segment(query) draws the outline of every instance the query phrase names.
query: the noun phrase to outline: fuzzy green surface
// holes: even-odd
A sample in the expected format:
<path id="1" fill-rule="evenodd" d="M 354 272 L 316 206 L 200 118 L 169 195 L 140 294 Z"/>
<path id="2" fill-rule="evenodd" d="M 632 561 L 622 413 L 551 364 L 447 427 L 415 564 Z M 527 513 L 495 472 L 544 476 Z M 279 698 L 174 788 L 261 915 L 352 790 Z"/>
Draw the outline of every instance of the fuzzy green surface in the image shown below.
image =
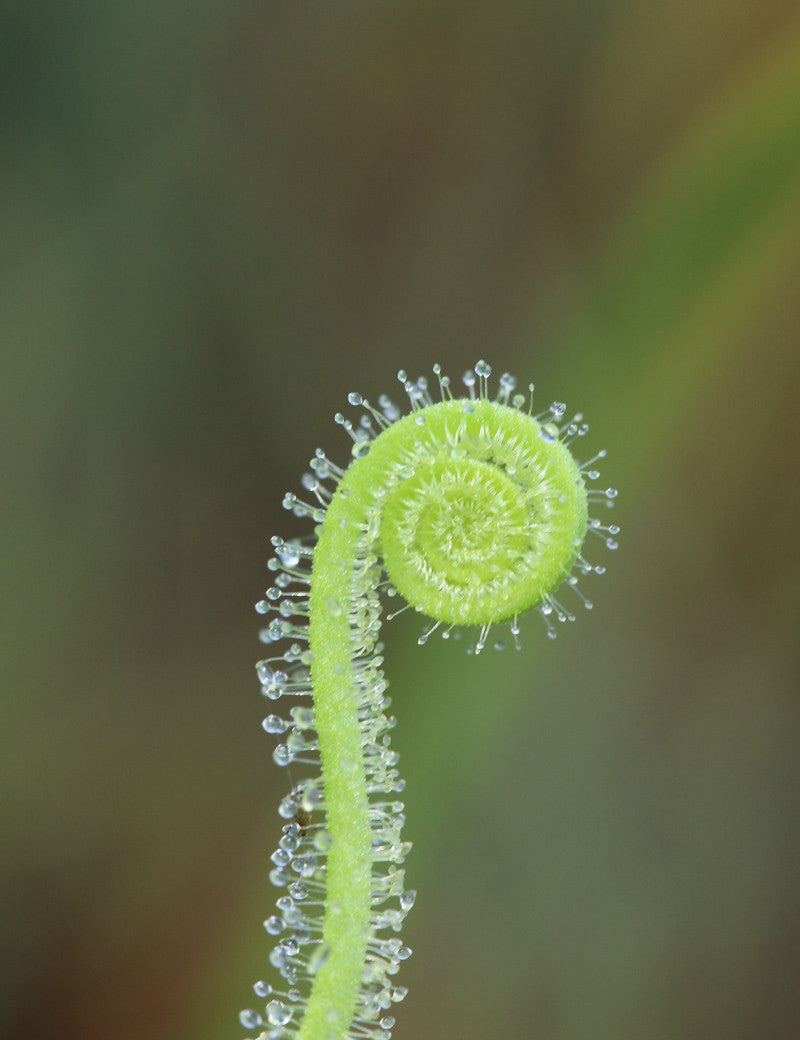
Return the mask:
<path id="1" fill-rule="evenodd" d="M 434 405 L 400 419 L 377 437 L 364 457 L 354 460 L 342 479 L 321 526 L 314 556 L 309 625 L 316 724 L 325 789 L 326 825 L 333 841 L 327 859 L 327 889 L 323 939 L 330 953 L 316 975 L 298 1036 L 299 1040 L 328 1040 L 345 1035 L 355 1012 L 369 933 L 372 861 L 367 789 L 352 662 L 354 632 L 350 605 L 364 595 L 367 579 L 355 563 L 382 553 L 391 581 L 415 608 L 438 620 L 460 624 L 484 624 L 509 618 L 541 603 L 569 573 L 587 526 L 586 496 L 579 470 L 569 451 L 557 440 L 543 440 L 539 423 L 524 413 L 492 402 L 455 400 Z"/>
<path id="2" fill-rule="evenodd" d="M 369 924 L 371 889 L 371 833 L 367 813 L 367 790 L 351 663 L 351 636 L 347 605 L 352 593 L 354 577 L 352 565 L 360 535 L 359 525 L 364 513 L 354 503 L 339 495 L 330 506 L 315 552 L 310 604 L 309 643 L 314 655 L 312 671 L 316 725 L 325 788 L 326 826 L 333 840 L 327 858 L 327 891 L 322 941 L 330 948 L 327 959 L 315 976 L 311 996 L 298 1033 L 298 1040 L 327 1040 L 344 1036 L 352 1019 L 361 982 Z"/>
<path id="3" fill-rule="evenodd" d="M 389 468 L 405 455 L 402 445 L 407 438 L 416 439 L 414 475 L 397 483 L 386 498 L 382 519 L 381 547 L 388 575 L 406 600 L 427 616 L 450 624 L 481 625 L 510 619 L 544 602 L 568 575 L 586 531 L 587 509 L 584 484 L 574 458 L 559 440 L 543 440 L 539 423 L 523 412 L 484 400 L 469 403 L 471 410 L 464 412 L 464 400 L 440 403 L 423 411 L 424 425 L 416 425 L 416 414 L 404 417 L 381 436 L 369 453 L 375 465 Z"/>

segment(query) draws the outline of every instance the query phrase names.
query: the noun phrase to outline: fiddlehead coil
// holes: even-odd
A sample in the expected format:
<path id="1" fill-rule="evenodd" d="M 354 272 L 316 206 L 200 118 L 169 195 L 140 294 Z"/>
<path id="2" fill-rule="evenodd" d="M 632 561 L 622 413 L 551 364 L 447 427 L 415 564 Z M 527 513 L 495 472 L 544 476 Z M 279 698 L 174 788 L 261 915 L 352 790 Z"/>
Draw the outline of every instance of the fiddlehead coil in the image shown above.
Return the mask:
<path id="1" fill-rule="evenodd" d="M 590 608 L 591 604 L 576 587 L 579 575 L 604 569 L 588 563 L 580 553 L 587 530 L 600 535 L 615 549 L 617 528 L 588 517 L 592 500 L 612 502 L 617 492 L 587 490 L 599 474 L 591 468 L 603 452 L 585 464 L 576 463 L 569 446 L 589 429 L 579 415 L 565 421 L 565 407 L 556 401 L 545 415 L 530 416 L 511 376 L 503 374 L 496 399 L 488 399 L 489 366 L 482 362 L 464 377 L 470 396 L 457 399 L 436 365 L 441 400 L 434 404 L 424 378 L 413 383 L 399 373 L 412 408 L 406 416 L 385 396 L 376 408 L 354 393 L 349 403 L 364 408 L 359 426 L 335 416 L 351 437 L 353 462 L 342 470 L 318 451 L 303 482 L 314 502 L 286 495 L 285 507 L 318 523 L 313 544 L 274 539 L 276 580 L 256 609 L 276 614 L 261 635 L 266 643 L 285 641 L 284 653 L 257 665 L 265 697 L 297 699 L 287 717 L 268 715 L 263 728 L 287 737 L 273 752 L 277 763 L 321 766 L 321 774 L 297 783 L 279 808 L 285 824 L 270 880 L 285 891 L 264 927 L 279 938 L 269 960 L 286 982 L 282 990 L 258 981 L 255 994 L 268 1000 L 263 1011 L 242 1011 L 241 1023 L 268 1040 L 359 1040 L 389 1036 L 395 1019 L 387 1011 L 406 994 L 392 978 L 410 952 L 395 936 L 415 896 L 404 887 L 403 862 L 409 847 L 400 837 L 403 816 L 396 754 L 389 749 L 386 683 L 381 670 L 379 589 L 388 581 L 412 608 L 434 620 L 419 642 L 441 625 L 445 636 L 455 624 L 481 626 L 474 650 L 482 651 L 491 626 L 506 621 L 518 646 L 518 615 L 537 608 L 554 636 L 554 623 L 575 617 L 554 595 L 565 581 Z"/>

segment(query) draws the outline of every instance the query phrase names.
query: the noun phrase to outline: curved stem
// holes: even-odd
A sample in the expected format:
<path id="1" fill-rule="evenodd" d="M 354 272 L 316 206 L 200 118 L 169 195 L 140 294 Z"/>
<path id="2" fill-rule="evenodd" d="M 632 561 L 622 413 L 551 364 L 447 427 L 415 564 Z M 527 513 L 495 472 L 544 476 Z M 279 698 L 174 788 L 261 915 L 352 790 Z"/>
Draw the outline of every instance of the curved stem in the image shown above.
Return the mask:
<path id="1" fill-rule="evenodd" d="M 400 839 L 404 806 L 395 797 L 403 788 L 389 744 L 386 689 L 377 642 L 381 621 L 378 591 L 384 571 L 409 606 L 440 624 L 482 626 L 474 649 L 480 653 L 492 624 L 509 621 L 516 642 L 518 614 L 537 608 L 554 636 L 552 620 L 575 620 L 571 612 L 554 595 L 563 581 L 574 590 L 579 576 L 595 569 L 580 554 L 587 529 L 615 548 L 617 528 L 588 518 L 589 501 L 613 501 L 615 490 L 587 491 L 597 472 L 574 461 L 568 446 L 588 430 L 580 415 L 563 421 L 565 406 L 555 401 L 541 421 L 521 409 L 522 395 L 509 398 L 515 381 L 504 374 L 498 401 L 487 400 L 489 365 L 478 363 L 469 399 L 452 399 L 445 377 L 440 377 L 443 401 L 432 403 L 424 379 L 412 385 L 401 372 L 413 409 L 401 418 L 389 401 L 379 413 L 354 393 L 350 398 L 367 412 L 360 435 L 342 415 L 336 418 L 353 436 L 353 463 L 343 472 L 319 452 L 304 480 L 322 508 L 286 495 L 286 507 L 319 521 L 315 549 L 273 538 L 278 556 L 269 566 L 281 572 L 257 609 L 279 613 L 264 632 L 265 642 L 291 640 L 285 655 L 258 663 L 263 692 L 268 698 L 312 696 L 313 708 L 292 706 L 289 720 L 270 714 L 263 724 L 269 732 L 290 734 L 275 750 L 276 762 L 319 762 L 322 778 L 300 782 L 280 805 L 286 824 L 271 879 L 286 891 L 265 927 L 282 938 L 270 959 L 290 986 L 284 993 L 257 982 L 256 994 L 269 997 L 265 1040 L 340 1040 L 388 1038 L 395 1019 L 384 1011 L 406 993 L 392 978 L 410 951 L 385 930 L 398 931 L 415 893 L 404 890 L 403 862 L 410 845 Z M 265 1024 L 259 1012 L 247 1010 L 239 1018 L 250 1029 Z M 311 820 L 314 807 L 324 810 L 324 824 Z"/>
<path id="2" fill-rule="evenodd" d="M 316 974 L 313 989 L 298 1036 L 302 1040 L 326 1036 L 331 1028 L 345 1031 L 353 1017 L 365 956 L 371 901 L 371 834 L 367 806 L 368 798 L 361 732 L 354 689 L 351 615 L 359 590 L 357 557 L 362 536 L 357 503 L 342 497 L 340 489 L 329 510 L 315 550 L 309 621 L 309 645 L 314 656 L 311 664 L 318 743 L 325 788 L 326 826 L 332 840 L 327 859 L 327 899 L 322 941 L 329 953 Z"/>

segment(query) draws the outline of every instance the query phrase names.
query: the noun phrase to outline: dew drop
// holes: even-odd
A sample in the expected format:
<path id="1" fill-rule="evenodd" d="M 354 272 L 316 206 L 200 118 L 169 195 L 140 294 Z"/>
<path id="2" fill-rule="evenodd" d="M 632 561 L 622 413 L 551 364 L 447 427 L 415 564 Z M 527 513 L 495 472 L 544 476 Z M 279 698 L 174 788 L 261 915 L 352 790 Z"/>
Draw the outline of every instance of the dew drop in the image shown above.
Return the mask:
<path id="1" fill-rule="evenodd" d="M 474 369 L 475 373 L 478 377 L 487 378 L 491 375 L 491 366 L 483 360 L 479 360 L 476 364 Z"/>
<path id="2" fill-rule="evenodd" d="M 546 423 L 540 427 L 539 434 L 541 439 L 546 443 L 553 443 L 559 438 L 559 430 L 555 423 Z"/>
<path id="3" fill-rule="evenodd" d="M 270 882 L 275 886 L 279 888 L 284 887 L 288 884 L 290 878 L 282 868 L 276 868 L 270 872 Z"/>
<path id="4" fill-rule="evenodd" d="M 276 549 L 276 553 L 284 567 L 295 567 L 299 562 L 300 556 L 296 548 L 285 542 L 280 548 Z"/>
<path id="5" fill-rule="evenodd" d="M 240 1022 L 245 1029 L 254 1029 L 263 1024 L 263 1021 L 260 1015 L 255 1011 L 251 1009 L 245 1009 L 240 1012 L 239 1017 Z"/>
<path id="6" fill-rule="evenodd" d="M 281 686 L 287 681 L 287 677 L 286 673 L 280 670 L 273 671 L 268 660 L 262 660 L 257 663 L 256 669 L 259 680 L 263 685 L 272 685 Z"/>
<path id="7" fill-rule="evenodd" d="M 384 416 L 389 422 L 394 422 L 401 417 L 401 412 L 399 407 L 392 402 L 388 395 L 382 394 L 379 398 L 379 405 Z"/>
<path id="8" fill-rule="evenodd" d="M 287 738 L 287 746 L 293 757 L 301 753 L 309 747 L 300 731 L 294 728 Z"/>
<path id="9" fill-rule="evenodd" d="M 312 812 L 316 807 L 320 800 L 320 793 L 318 788 L 313 781 L 309 781 L 303 786 L 300 804 L 302 809 L 307 812 Z"/>
<path id="10" fill-rule="evenodd" d="M 313 841 L 314 847 L 320 852 L 326 852 L 331 848 L 333 839 L 330 833 L 326 829 L 321 829 L 316 832 Z"/>
<path id="11" fill-rule="evenodd" d="M 264 631 L 268 642 L 276 642 L 283 638 L 283 622 L 278 619 L 274 619 L 267 627 Z"/>
<path id="12" fill-rule="evenodd" d="M 268 934 L 275 936 L 281 933 L 284 928 L 284 924 L 283 919 L 275 915 L 272 915 L 264 921 L 264 928 Z"/>
<path id="13" fill-rule="evenodd" d="M 285 867 L 292 861 L 292 854 L 285 849 L 281 848 L 277 848 L 272 854 L 270 858 L 275 865 L 279 867 Z"/>
<path id="14" fill-rule="evenodd" d="M 268 1003 L 266 1007 L 267 1018 L 270 1025 L 278 1026 L 282 1026 L 288 1023 L 292 1016 L 292 1010 L 280 1001 L 274 1000 Z"/>
<path id="15" fill-rule="evenodd" d="M 401 909 L 407 912 L 413 907 L 417 894 L 415 890 L 407 890 L 401 894 L 399 901 Z"/>
<path id="16" fill-rule="evenodd" d="M 272 986 L 263 980 L 259 980 L 254 984 L 253 988 L 256 995 L 261 998 L 266 998 L 272 993 Z"/>
<path id="17" fill-rule="evenodd" d="M 352 456 L 357 459 L 365 457 L 368 453 L 370 449 L 370 441 L 366 440 L 356 441 L 353 445 L 351 451 Z M 323 519 L 324 517 L 324 511 L 323 513 Z"/>
<path id="18" fill-rule="evenodd" d="M 314 727 L 315 719 L 313 709 L 303 706 L 296 706 L 291 709 L 291 713 L 294 723 L 301 729 L 309 729 Z"/>
<path id="19" fill-rule="evenodd" d="M 273 752 L 273 759 L 278 766 L 281 767 L 288 766 L 292 760 L 293 756 L 292 753 L 286 744 L 281 743 L 276 746 Z"/>
<path id="20" fill-rule="evenodd" d="M 348 395 L 348 401 L 352 406 L 357 406 L 362 405 L 363 399 L 361 394 L 356 392 L 350 392 Z"/>

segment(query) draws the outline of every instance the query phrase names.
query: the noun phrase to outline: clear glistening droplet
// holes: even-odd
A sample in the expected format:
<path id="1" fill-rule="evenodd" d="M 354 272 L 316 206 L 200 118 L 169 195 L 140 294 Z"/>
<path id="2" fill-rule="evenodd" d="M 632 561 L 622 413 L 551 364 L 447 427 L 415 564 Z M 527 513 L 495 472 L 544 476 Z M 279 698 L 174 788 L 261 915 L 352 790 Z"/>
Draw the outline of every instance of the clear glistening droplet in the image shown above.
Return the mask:
<path id="1" fill-rule="evenodd" d="M 326 852 L 331 848 L 332 842 L 332 838 L 329 832 L 324 829 L 320 829 L 315 833 L 313 841 L 314 847 L 321 852 Z"/>
<path id="2" fill-rule="evenodd" d="M 273 1000 L 268 1003 L 266 1009 L 268 1021 L 270 1025 L 281 1026 L 289 1022 L 292 1016 L 292 1010 L 288 1006 L 277 1000 Z"/>
<path id="3" fill-rule="evenodd" d="M 263 1020 L 257 1012 L 251 1009 L 245 1009 L 240 1012 L 239 1019 L 243 1027 L 247 1029 L 254 1029 L 263 1024 Z"/>

